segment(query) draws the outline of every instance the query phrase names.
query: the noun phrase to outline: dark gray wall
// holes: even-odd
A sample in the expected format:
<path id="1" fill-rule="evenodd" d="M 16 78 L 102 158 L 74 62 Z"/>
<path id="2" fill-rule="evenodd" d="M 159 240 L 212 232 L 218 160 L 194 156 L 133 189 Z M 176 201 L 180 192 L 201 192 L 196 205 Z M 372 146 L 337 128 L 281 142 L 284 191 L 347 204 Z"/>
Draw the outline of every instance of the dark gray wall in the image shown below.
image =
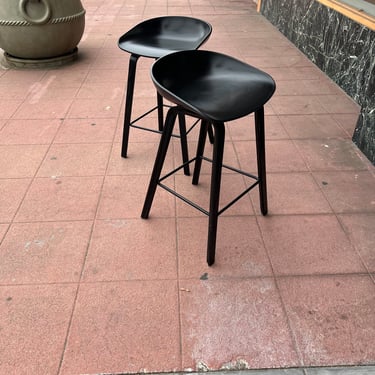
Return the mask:
<path id="1" fill-rule="evenodd" d="M 375 163 L 375 32 L 351 20 L 339 13 L 325 6 L 314 0 L 262 0 L 261 13 L 318 66 L 323 71 L 355 100 L 362 108 L 357 124 L 353 132 L 353 140 L 374 165 Z"/>

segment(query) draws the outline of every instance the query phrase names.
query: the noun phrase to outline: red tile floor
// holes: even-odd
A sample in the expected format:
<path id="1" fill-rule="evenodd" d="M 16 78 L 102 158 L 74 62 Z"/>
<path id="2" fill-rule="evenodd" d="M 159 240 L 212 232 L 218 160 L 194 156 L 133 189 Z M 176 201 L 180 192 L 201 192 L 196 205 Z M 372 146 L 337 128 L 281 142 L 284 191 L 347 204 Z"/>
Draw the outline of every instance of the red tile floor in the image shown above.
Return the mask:
<path id="1" fill-rule="evenodd" d="M 86 31 L 79 47 L 79 59 L 73 64 L 50 70 L 0 69 L 0 374 L 80 374 L 152 372 L 245 367 L 262 368 L 364 364 L 375 364 L 375 169 L 351 141 L 359 108 L 350 99 L 255 10 L 254 2 L 242 0 L 171 0 L 167 1 L 83 0 L 87 13 Z M 157 192 L 149 221 L 139 218 L 159 136 L 131 129 L 128 159 L 120 158 L 120 147 L 128 55 L 117 48 L 117 37 L 143 19 L 165 14 L 190 15 L 210 21 L 214 32 L 204 48 L 227 53 L 269 72 L 277 81 L 277 92 L 266 107 L 269 216 L 260 216 L 256 190 L 247 195 L 220 218 L 216 264 L 210 269 L 205 261 L 207 219 L 162 190 Z M 253 122 L 241 120 L 228 125 L 225 162 L 255 171 Z M 139 114 L 155 99 L 149 76 L 150 60 L 142 59 L 139 64 L 135 110 Z M 172 183 L 198 200 L 207 189 L 207 175 L 203 175 L 200 187 L 192 187 L 188 178 L 179 174 Z M 222 200 L 228 199 L 243 182 L 242 178 L 226 172 Z M 168 156 L 168 167 L 181 160 L 177 143 Z M 156 126 L 154 115 L 144 120 L 145 126 Z M 196 138 L 190 135 L 191 149 Z"/>

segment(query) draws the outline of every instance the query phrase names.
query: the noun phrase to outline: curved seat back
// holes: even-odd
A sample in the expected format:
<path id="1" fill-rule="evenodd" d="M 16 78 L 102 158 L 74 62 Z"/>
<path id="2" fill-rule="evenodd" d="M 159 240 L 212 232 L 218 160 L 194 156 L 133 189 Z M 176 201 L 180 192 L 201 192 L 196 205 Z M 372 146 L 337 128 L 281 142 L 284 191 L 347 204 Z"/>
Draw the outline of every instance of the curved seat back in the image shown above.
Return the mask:
<path id="1" fill-rule="evenodd" d="M 137 25 L 122 36 L 120 37 L 118 45 L 122 49 L 128 52 L 139 56 L 143 56 L 153 58 L 158 58 L 174 51 L 191 50 L 199 48 L 208 38 L 211 35 L 212 29 L 211 25 L 206 22 L 196 18 L 181 16 L 166 16 L 164 17 L 159 17 L 146 20 Z"/>
<path id="2" fill-rule="evenodd" d="M 151 77 L 160 95 L 174 103 L 183 107 L 210 121 L 227 122 L 242 117 L 255 111 L 266 103 L 272 96 L 276 87 L 275 83 L 271 76 L 256 68 L 227 55 L 215 52 L 200 50 L 191 50 L 172 53 L 157 60 L 153 65 L 151 71 Z"/>

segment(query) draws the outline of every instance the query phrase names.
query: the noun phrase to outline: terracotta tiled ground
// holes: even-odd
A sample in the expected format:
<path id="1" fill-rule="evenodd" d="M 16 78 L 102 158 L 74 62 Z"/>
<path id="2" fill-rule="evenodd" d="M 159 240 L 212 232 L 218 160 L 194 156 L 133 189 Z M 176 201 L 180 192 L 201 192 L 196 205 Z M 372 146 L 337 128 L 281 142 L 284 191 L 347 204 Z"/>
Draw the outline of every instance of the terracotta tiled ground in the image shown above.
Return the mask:
<path id="1" fill-rule="evenodd" d="M 166 1 L 82 0 L 87 11 L 86 31 L 79 47 L 79 59 L 73 64 L 50 70 L 0 70 L 0 374 L 89 374 L 149 371 L 156 372 L 247 367 L 254 369 L 363 364 L 375 364 L 375 170 L 351 141 L 359 108 L 355 104 L 255 10 L 253 1 L 170 0 Z M 220 218 L 216 262 L 211 269 L 205 263 L 207 219 L 162 190 L 157 192 L 149 221 L 139 219 L 159 136 L 131 129 L 128 159 L 120 158 L 120 148 L 128 55 L 116 48 L 118 36 L 143 19 L 165 14 L 190 15 L 210 21 L 214 32 L 204 48 L 227 53 L 269 72 L 277 81 L 277 92 L 266 108 L 269 216 L 260 217 L 257 191 L 251 192 Z M 249 170 L 256 171 L 253 118 L 228 124 L 225 161 Z M 137 115 L 154 103 L 154 90 L 149 78 L 150 60 L 140 59 L 134 107 Z M 169 183 L 205 205 L 209 168 L 203 166 L 200 186 L 194 188 L 181 172 Z M 246 181 L 225 171 L 222 201 L 228 201 Z M 181 160 L 178 142 L 174 142 L 167 157 L 166 168 L 170 168 Z M 153 115 L 143 121 L 145 126 L 154 127 L 157 119 Z M 196 146 L 196 131 L 189 138 L 190 150 Z M 297 373 L 311 373 L 315 370 L 293 370 Z"/>

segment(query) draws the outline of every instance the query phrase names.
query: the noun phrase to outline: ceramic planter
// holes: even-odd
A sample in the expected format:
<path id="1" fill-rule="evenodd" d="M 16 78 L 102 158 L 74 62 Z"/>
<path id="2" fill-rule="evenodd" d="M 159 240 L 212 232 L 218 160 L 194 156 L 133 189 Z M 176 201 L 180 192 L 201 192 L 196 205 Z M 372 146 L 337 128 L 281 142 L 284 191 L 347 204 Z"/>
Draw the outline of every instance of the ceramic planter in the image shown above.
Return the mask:
<path id="1" fill-rule="evenodd" d="M 22 59 L 47 59 L 65 55 L 73 52 L 81 39 L 84 31 L 85 23 L 85 12 L 80 0 L 0 0 L 0 46 L 9 56 Z"/>

